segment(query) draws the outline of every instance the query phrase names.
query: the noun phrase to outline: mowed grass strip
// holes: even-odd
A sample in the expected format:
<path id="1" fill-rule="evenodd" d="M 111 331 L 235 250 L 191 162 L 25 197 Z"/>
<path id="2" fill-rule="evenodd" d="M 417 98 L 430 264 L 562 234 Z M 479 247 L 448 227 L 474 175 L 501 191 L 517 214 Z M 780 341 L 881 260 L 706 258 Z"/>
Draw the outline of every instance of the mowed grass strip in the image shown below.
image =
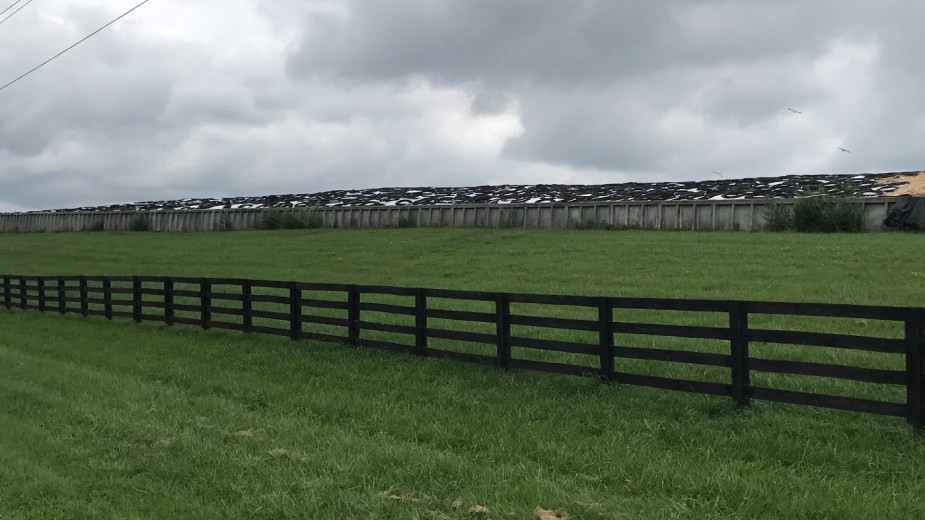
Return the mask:
<path id="1" fill-rule="evenodd" d="M 925 447 L 901 420 L 762 403 L 749 412 L 739 412 L 725 399 L 603 384 L 596 380 L 519 372 L 505 373 L 482 367 L 322 344 L 179 327 L 174 328 L 10 311 L 0 317 L 0 400 L 3 404 L 0 434 L 0 512 L 9 518 L 468 518 L 450 506 L 456 499 L 490 508 L 494 518 L 530 518 L 534 506 L 567 510 L 574 518 L 634 518 L 920 517 L 925 511 L 919 498 L 924 491 Z"/>
<path id="2" fill-rule="evenodd" d="M 535 506 L 568 511 L 573 518 L 922 517 L 924 447 L 900 419 L 758 402 L 751 411 L 738 412 L 728 399 L 603 384 L 597 380 L 515 372 L 316 343 L 189 328 L 3 311 L 0 315 L 0 515 L 16 518 L 247 517 L 270 518 L 468 518 L 468 505 L 488 506 L 492 518 L 529 518 Z M 376 231 L 311 231 L 196 234 L 68 234 L 0 235 L 0 271 L 27 274 L 155 274 L 243 277 L 547 293 L 780 300 L 924 306 L 922 236 L 896 234 L 835 236 L 696 233 L 582 232 L 411 229 Z M 875 322 L 832 324 L 836 332 L 894 336 L 894 329 Z M 718 318 L 684 316 L 679 323 L 713 325 Z M 835 360 L 869 361 L 823 348 Z M 654 338 L 633 338 L 650 346 L 669 344 Z M 458 497 L 467 505 L 460 512 L 450 506 Z M 761 325 L 774 328 L 777 317 Z"/>

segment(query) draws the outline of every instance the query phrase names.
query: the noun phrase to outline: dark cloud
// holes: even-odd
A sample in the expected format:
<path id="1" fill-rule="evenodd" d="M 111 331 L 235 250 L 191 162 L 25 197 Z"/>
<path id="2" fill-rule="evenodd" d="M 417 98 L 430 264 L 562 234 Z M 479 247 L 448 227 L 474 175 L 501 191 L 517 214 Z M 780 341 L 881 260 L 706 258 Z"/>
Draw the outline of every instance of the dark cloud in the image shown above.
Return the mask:
<path id="1" fill-rule="evenodd" d="M 703 0 L 652 2 L 620 0 L 444 0 L 316 0 L 310 3 L 293 0 L 161 0 L 151 3 L 67 55 L 0 94 L 0 210 L 76 206 L 149 199 L 297 192 L 386 185 L 476 185 L 489 183 L 608 182 L 706 178 L 713 169 L 734 176 L 921 169 L 925 164 L 920 135 L 925 135 L 925 63 L 918 48 L 925 7 L 921 2 Z M 131 1 L 49 0 L 28 6 L 0 30 L 0 45 L 17 52 L 0 53 L 0 71 L 5 79 L 15 77 L 133 5 Z M 836 151 L 837 145 L 851 148 L 851 156 Z"/>
<path id="2" fill-rule="evenodd" d="M 470 107 L 472 112 L 479 115 L 491 115 L 501 113 L 509 109 L 512 104 L 512 98 L 503 92 L 495 91 L 480 91 L 475 94 L 472 100 Z"/>
<path id="3" fill-rule="evenodd" d="M 682 166 L 712 156 L 714 167 L 740 166 L 743 175 L 793 173 L 781 170 L 797 162 L 786 159 L 793 136 L 782 136 L 782 118 L 793 115 L 785 109 L 798 104 L 817 127 L 820 142 L 852 130 L 835 126 L 851 122 L 836 111 L 867 108 L 830 104 L 839 92 L 862 91 L 866 86 L 839 83 L 856 79 L 849 70 L 863 68 L 862 74 L 894 74 L 912 81 L 919 73 L 888 56 L 898 54 L 920 63 L 911 40 L 922 20 L 925 8 L 909 1 L 875 6 L 861 2 L 729 1 L 622 2 L 590 0 L 571 2 L 494 2 L 405 0 L 394 2 L 349 2 L 348 16 L 313 18 L 298 48 L 289 56 L 288 69 L 292 76 L 350 83 L 393 82 L 415 77 L 474 91 L 473 110 L 478 113 L 490 97 L 503 90 L 518 101 L 525 132 L 505 145 L 505 157 L 567 166 L 643 174 L 651 171 L 664 177 L 702 175 Z M 728 139 L 731 131 L 744 133 L 719 147 L 739 144 L 741 154 L 774 153 L 777 157 L 757 156 L 745 162 L 732 152 L 711 151 L 711 140 Z M 869 63 L 849 52 L 863 53 L 865 44 L 875 50 L 879 58 Z M 845 69 L 821 70 L 830 59 L 848 60 Z M 925 105 L 920 89 L 897 98 Z M 822 159 L 801 163 L 808 169 L 827 162 Z M 846 46 L 848 56 L 829 56 Z M 862 94 L 877 94 L 873 87 Z"/>

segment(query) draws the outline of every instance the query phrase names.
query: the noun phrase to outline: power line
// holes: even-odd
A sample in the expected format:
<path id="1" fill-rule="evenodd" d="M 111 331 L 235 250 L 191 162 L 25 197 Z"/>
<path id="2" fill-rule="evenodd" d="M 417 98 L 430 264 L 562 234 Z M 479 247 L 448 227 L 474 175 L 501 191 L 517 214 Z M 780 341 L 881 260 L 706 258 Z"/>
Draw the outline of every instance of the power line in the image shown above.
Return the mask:
<path id="1" fill-rule="evenodd" d="M 2 15 L 21 2 L 23 0 L 16 0 L 15 2 L 2 11 L 0 11 L 0 15 Z"/>
<path id="2" fill-rule="evenodd" d="M 143 0 L 143 1 L 109 22 L 75 43 L 35 67 L 13 80 L 0 87 L 0 91 L 2 91 L 64 54 L 126 16 L 151 0 Z"/>
<path id="3" fill-rule="evenodd" d="M 17 13 L 29 4 L 35 0 L 28 0 L 27 2 L 22 5 L 14 11 L 9 15 L 1 20 L 0 19 L 0 24 L 4 23 L 6 21 Z M 9 9 L 8 7 L 7 10 Z"/>

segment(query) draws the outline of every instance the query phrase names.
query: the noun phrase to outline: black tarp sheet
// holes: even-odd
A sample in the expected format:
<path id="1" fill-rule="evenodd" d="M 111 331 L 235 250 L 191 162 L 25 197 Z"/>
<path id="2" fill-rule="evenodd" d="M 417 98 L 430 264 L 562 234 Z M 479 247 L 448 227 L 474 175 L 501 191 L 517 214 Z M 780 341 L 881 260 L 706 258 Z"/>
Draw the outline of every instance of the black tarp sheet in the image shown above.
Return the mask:
<path id="1" fill-rule="evenodd" d="M 907 196 L 901 196 L 889 213 L 884 221 L 884 225 L 891 228 L 925 230 L 925 197 Z"/>

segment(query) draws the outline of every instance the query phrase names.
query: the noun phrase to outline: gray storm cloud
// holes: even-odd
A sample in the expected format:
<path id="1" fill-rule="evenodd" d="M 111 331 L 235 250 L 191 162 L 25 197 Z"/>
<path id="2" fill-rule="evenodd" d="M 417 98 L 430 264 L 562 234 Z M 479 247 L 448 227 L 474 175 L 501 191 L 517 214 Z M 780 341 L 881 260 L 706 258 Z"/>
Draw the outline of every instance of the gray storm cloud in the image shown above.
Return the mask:
<path id="1" fill-rule="evenodd" d="M 0 209 L 33 209 L 196 196 L 222 196 L 299 192 L 395 185 L 479 185 L 491 183 L 596 182 L 703 179 L 716 169 L 731 177 L 920 169 L 925 165 L 921 136 L 925 134 L 925 64 L 918 49 L 925 5 L 914 0 L 885 2 L 839 1 L 799 2 L 520 0 L 273 1 L 157 0 L 0 95 Z M 31 5 L 0 28 L 0 74 L 12 79 L 131 6 L 131 2 L 51 1 Z M 853 150 L 851 157 L 836 150 L 839 145 Z"/>

